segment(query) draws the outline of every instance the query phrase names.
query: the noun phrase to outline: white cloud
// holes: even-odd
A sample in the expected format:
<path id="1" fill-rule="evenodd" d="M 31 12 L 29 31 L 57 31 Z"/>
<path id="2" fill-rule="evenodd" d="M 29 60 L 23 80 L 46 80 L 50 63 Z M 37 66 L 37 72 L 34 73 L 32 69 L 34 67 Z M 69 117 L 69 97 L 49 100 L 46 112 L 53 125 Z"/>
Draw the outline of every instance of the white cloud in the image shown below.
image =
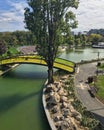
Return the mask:
<path id="1" fill-rule="evenodd" d="M 19 1 L 15 2 L 17 3 L 12 2 L 14 1 L 8 0 L 8 4 L 9 4 L 11 8 L 6 10 L 0 10 L 1 14 L 0 15 L 0 31 L 6 31 L 10 30 L 8 31 L 12 30 L 10 31 L 17 30 L 24 30 L 24 26 L 25 26 L 23 22 L 24 20 L 24 9 L 27 5 L 26 2 L 22 1 L 17 2 Z"/>
<path id="2" fill-rule="evenodd" d="M 8 0 L 8 4 L 9 2 L 10 4 L 15 10 L 15 12 L 17 12 L 21 15 L 25 14 L 24 13 L 24 9 L 27 5 L 28 4 L 24 1 L 15 2 L 15 3 L 9 0 Z"/>
<path id="3" fill-rule="evenodd" d="M 104 28 L 104 0 L 80 0 L 79 8 L 75 11 L 79 25 L 78 24 L 78 29 L 75 29 L 81 31 L 88 30 L 92 28 L 97 28 L 95 29 L 99 28 L 97 29 L 102 28 Z"/>
<path id="4" fill-rule="evenodd" d="M 79 24 L 77 29 L 74 30 L 78 31 L 83 31 L 90 30 L 92 28 L 104 28 L 104 0 L 80 0 L 79 8 L 76 10 L 75 11 L 77 18 Z M 26 2 L 28 0 L 5 0 L 8 1 L 8 5 L 12 8 L 10 8 L 6 10 L 0 9 L 0 31 L 8 31 L 8 29 L 11 30 L 23 30 L 25 25 L 23 21 L 24 21 L 24 8 L 28 6 Z M 0 2 L 4 5 L 1 6 L 5 6 L 6 5 L 2 3 L 4 2 Z"/>
<path id="5" fill-rule="evenodd" d="M 3 22 L 8 21 L 6 22 L 15 21 L 21 21 L 17 18 L 19 17 L 16 17 L 16 13 L 14 12 L 5 12 L 1 14 L 0 18 L 0 22 Z"/>
<path id="6" fill-rule="evenodd" d="M 8 31 L 22 30 L 24 30 L 24 28 L 23 23 L 14 22 L 10 22 L 4 21 L 5 22 L 0 22 L 0 30 L 1 32 Z"/>

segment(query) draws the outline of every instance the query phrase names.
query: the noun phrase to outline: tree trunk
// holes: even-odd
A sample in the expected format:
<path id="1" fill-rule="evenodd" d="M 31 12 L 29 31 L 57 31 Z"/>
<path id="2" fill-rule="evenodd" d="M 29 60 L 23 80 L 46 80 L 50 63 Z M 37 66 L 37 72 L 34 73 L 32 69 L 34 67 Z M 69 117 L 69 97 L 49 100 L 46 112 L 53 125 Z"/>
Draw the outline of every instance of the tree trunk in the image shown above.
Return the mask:
<path id="1" fill-rule="evenodd" d="M 53 67 L 48 67 L 48 84 L 49 84 L 54 82 L 53 75 Z"/>

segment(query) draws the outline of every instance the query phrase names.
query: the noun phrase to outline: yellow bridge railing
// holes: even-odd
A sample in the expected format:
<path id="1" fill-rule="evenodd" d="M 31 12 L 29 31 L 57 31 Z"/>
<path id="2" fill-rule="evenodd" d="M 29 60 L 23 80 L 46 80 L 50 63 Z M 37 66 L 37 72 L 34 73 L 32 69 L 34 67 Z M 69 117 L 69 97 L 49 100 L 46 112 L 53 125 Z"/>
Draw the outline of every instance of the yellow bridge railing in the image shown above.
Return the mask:
<path id="1" fill-rule="evenodd" d="M 24 63 L 29 64 L 36 64 L 43 65 L 47 66 L 47 65 L 44 59 L 41 57 L 37 55 L 25 55 L 21 56 L 18 56 L 10 57 L 3 59 L 0 61 L 0 65 L 13 64 L 18 64 L 16 63 L 21 64 L 26 64 Z M 64 59 L 58 58 L 56 58 L 54 64 L 54 68 L 58 68 L 69 72 L 73 73 L 75 69 L 75 64 L 72 62 Z"/>

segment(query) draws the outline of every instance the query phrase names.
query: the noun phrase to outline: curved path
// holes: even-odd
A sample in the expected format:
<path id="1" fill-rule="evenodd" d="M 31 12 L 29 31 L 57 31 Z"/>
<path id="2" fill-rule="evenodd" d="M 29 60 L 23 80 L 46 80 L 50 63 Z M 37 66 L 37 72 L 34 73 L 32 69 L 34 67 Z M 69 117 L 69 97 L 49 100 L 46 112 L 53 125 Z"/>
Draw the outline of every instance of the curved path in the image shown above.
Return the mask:
<path id="1" fill-rule="evenodd" d="M 78 97 L 82 102 L 85 107 L 94 114 L 95 118 L 98 119 L 104 126 L 104 104 L 100 102 L 100 101 L 93 97 L 92 98 L 88 91 L 88 84 L 85 83 L 88 77 L 88 76 L 95 75 L 96 73 L 96 68 L 97 70 L 96 65 L 98 63 L 89 63 L 87 64 L 80 65 L 78 69 L 77 70 L 75 77 L 75 89 Z"/>

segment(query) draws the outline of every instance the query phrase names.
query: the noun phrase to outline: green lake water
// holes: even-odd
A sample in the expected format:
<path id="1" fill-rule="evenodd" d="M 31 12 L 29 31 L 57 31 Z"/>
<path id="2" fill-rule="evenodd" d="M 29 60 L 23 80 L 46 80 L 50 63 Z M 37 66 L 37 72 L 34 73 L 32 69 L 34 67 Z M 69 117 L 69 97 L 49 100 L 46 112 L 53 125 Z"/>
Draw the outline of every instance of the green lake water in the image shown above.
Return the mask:
<path id="1" fill-rule="evenodd" d="M 4 75 L 5 76 L 0 77 L 0 130 L 50 130 L 50 128 L 46 118 L 44 112 L 42 105 L 42 101 L 41 99 L 43 86 L 47 78 L 47 68 L 43 66 L 39 66 L 35 65 L 24 64 L 19 66 L 15 69 Z M 100 58 L 104 58 L 104 49 L 97 49 L 87 48 L 85 49 L 78 49 L 74 50 L 71 52 L 64 52 L 59 56 L 61 57 L 71 61 L 78 62 L 82 60 L 89 60 L 98 58 L 98 51 L 100 55 L 99 56 Z"/>
<path id="2" fill-rule="evenodd" d="M 41 97 L 43 85 L 46 80 L 47 76 L 47 71 L 46 67 L 33 65 L 20 65 L 14 70 L 13 70 L 2 77 L 0 79 L 0 130 L 50 130 L 50 128 L 49 126 L 43 110 Z"/>
<path id="3" fill-rule="evenodd" d="M 104 58 L 104 49 L 92 48 L 83 48 L 85 49 L 78 48 L 80 49 L 75 49 L 72 51 L 66 51 L 61 54 L 60 57 L 71 61 L 76 62 L 76 63 L 81 61 L 82 60 L 88 60 L 97 59 L 98 57 L 98 51 L 99 53 L 99 58 Z"/>

